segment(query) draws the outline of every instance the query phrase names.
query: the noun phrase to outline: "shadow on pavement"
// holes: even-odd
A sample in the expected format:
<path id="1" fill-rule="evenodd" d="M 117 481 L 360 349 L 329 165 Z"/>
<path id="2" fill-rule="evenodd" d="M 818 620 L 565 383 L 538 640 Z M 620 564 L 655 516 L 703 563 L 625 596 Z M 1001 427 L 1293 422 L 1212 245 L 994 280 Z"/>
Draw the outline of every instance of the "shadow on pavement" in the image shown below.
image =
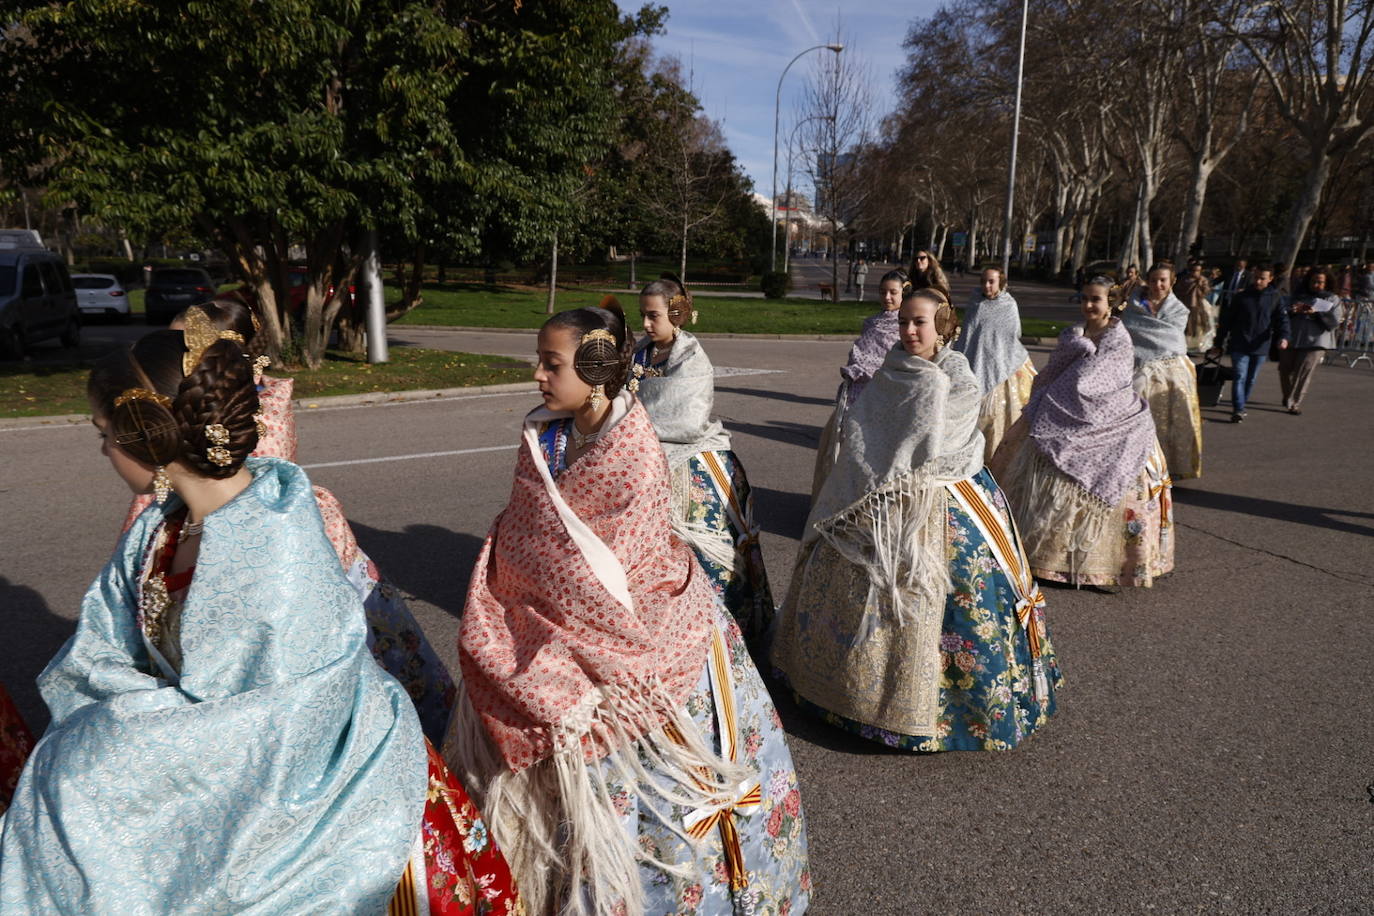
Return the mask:
<path id="1" fill-rule="evenodd" d="M 73 632 L 76 624 L 53 614 L 41 594 L 28 586 L 13 583 L 0 575 L 0 606 L 3 610 L 5 651 L 0 666 L 0 676 L 21 714 L 36 736 L 41 735 L 49 720 L 48 712 L 39 695 L 35 679 Z"/>
<path id="2" fill-rule="evenodd" d="M 743 388 L 727 387 L 716 385 L 715 391 L 784 401 L 792 403 L 805 404 L 811 404 L 821 406 L 833 406 L 835 400 L 817 398 L 795 394 L 783 391 L 772 391 L 754 388 Z"/>
<path id="3" fill-rule="evenodd" d="M 756 522 L 763 531 L 792 539 L 800 539 L 810 508 L 809 494 L 775 490 L 757 486 L 751 487 L 755 505 L 754 514 Z M 780 600 L 782 595 L 774 595 Z"/>
<path id="4" fill-rule="evenodd" d="M 349 522 L 359 544 L 377 566 L 382 576 L 407 594 L 434 605 L 456 620 L 461 618 L 469 578 L 484 539 L 468 534 L 457 533 L 437 526 L 420 524 L 407 526 L 403 532 L 387 531 Z"/>
<path id="5" fill-rule="evenodd" d="M 767 425 L 742 422 L 726 417 L 721 417 L 722 422 L 731 432 L 747 434 L 788 444 L 792 444 L 814 449 L 819 441 L 821 426 L 779 421 L 771 422 Z"/>
<path id="6" fill-rule="evenodd" d="M 1340 517 L 1374 520 L 1374 513 L 1355 512 L 1343 509 L 1313 507 L 1253 497 L 1217 493 L 1203 490 L 1174 488 L 1174 502 L 1186 505 L 1297 523 L 1357 535 L 1374 536 L 1374 524 L 1362 525 L 1340 520 Z"/>

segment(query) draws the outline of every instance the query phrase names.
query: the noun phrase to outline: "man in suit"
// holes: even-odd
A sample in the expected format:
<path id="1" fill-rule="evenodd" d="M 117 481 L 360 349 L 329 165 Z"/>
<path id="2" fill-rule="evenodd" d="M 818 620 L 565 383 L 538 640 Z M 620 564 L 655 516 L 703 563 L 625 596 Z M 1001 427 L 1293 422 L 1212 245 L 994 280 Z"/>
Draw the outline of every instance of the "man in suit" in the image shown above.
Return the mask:
<path id="1" fill-rule="evenodd" d="M 1223 286 L 1220 304 L 1224 310 L 1230 303 L 1236 294 L 1243 290 L 1249 285 L 1248 266 L 1247 261 L 1239 258 L 1236 262 L 1233 272 L 1227 278 Z"/>

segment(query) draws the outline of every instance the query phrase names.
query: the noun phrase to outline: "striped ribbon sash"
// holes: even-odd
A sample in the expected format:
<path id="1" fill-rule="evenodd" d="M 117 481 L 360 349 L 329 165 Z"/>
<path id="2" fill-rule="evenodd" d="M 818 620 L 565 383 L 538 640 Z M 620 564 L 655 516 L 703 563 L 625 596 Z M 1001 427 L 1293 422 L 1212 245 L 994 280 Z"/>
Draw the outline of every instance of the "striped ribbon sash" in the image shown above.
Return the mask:
<path id="1" fill-rule="evenodd" d="M 746 508 L 742 505 L 725 466 L 717 453 L 713 451 L 706 451 L 699 454 L 708 472 L 708 476 L 719 499 L 724 506 L 733 525 L 739 533 L 736 543 L 738 547 L 745 547 L 753 538 L 753 527 Z"/>
<path id="2" fill-rule="evenodd" d="M 703 840 L 713 828 L 719 830 L 732 890 L 740 890 L 749 885 L 735 816 L 750 816 L 758 811 L 762 803 L 761 784 L 751 778 L 738 786 L 735 801 L 723 808 L 698 808 L 687 815 L 683 822 L 687 834 L 696 840 Z M 717 627 L 714 631 L 708 667 L 715 709 L 721 738 L 722 756 L 732 762 L 737 762 L 739 745 L 738 711 L 736 706 L 728 654 L 721 629 Z M 668 734 L 681 743 L 681 735 L 670 725 Z"/>
<path id="3" fill-rule="evenodd" d="M 1000 512 L 991 503 L 986 492 L 969 478 L 947 486 L 950 493 L 972 519 L 988 545 L 994 558 L 1011 583 L 1017 597 L 1016 612 L 1018 620 L 1027 634 L 1032 661 L 1034 689 L 1037 701 L 1044 704 L 1049 695 L 1046 671 L 1042 655 L 1044 632 L 1043 616 L 1036 613 L 1045 606 L 1045 599 L 1031 571 L 1014 521 L 1009 514 Z"/>

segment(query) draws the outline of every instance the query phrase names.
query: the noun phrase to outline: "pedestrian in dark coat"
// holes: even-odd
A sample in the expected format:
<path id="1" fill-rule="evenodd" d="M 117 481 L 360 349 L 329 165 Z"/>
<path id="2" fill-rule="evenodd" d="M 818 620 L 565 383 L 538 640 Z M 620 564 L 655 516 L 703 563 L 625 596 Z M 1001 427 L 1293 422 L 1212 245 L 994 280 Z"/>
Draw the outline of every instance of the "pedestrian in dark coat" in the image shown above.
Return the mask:
<path id="1" fill-rule="evenodd" d="M 1230 422 L 1239 423 L 1247 416 L 1245 408 L 1260 368 L 1268 357 L 1271 344 L 1276 339 L 1278 350 L 1286 350 L 1290 341 L 1290 325 L 1283 295 L 1271 285 L 1274 275 L 1272 267 L 1261 265 L 1254 270 L 1248 287 L 1236 294 L 1222 313 L 1213 348 L 1207 352 L 1214 357 L 1224 351 L 1230 354 L 1235 373 L 1232 392 L 1233 411 Z"/>

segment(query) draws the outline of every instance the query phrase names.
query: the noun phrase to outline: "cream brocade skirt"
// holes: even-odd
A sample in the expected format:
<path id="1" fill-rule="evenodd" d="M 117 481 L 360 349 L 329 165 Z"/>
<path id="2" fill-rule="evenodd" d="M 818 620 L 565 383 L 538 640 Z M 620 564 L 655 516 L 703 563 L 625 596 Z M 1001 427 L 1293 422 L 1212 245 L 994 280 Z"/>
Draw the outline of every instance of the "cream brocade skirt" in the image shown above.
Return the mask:
<path id="1" fill-rule="evenodd" d="M 1028 438 L 1028 424 L 1019 421 L 1009 432 L 989 468 L 1001 486 L 1011 506 L 1033 574 L 1040 579 L 1077 585 L 1151 587 L 1153 580 L 1174 570 L 1174 549 L 1171 480 L 1159 443 L 1119 505 L 1103 510 L 1103 503 L 1054 466 Z"/>
<path id="2" fill-rule="evenodd" d="M 1021 416 L 1022 410 L 1030 395 L 1036 372 L 1031 360 L 1027 359 L 1012 375 L 984 396 L 977 425 L 985 438 L 984 463 L 989 463 L 1006 434 Z"/>
<path id="3" fill-rule="evenodd" d="M 1147 362 L 1136 370 L 1135 386 L 1149 404 L 1171 477 L 1176 480 L 1201 477 L 1202 428 L 1195 365 L 1186 355 Z"/>

